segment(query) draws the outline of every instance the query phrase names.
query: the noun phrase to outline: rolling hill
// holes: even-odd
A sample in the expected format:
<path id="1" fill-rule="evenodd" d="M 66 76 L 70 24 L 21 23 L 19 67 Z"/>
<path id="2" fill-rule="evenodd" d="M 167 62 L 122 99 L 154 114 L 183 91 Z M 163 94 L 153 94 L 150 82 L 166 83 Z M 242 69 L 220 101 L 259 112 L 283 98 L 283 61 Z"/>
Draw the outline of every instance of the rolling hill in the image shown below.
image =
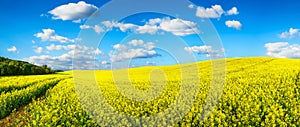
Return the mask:
<path id="1" fill-rule="evenodd" d="M 222 71 L 214 71 L 214 62 L 208 61 L 180 65 L 168 66 L 159 66 L 134 68 L 111 71 L 105 70 L 79 70 L 67 72 L 62 74 L 44 75 L 0 77 L 0 90 L 5 91 L 0 94 L 0 107 L 1 115 L 0 126 L 106 126 L 110 125 L 121 126 L 165 126 L 169 125 L 176 126 L 300 126 L 300 59 L 294 59 L 264 58 L 259 57 L 253 58 L 234 58 L 226 59 L 225 73 L 225 77 L 219 77 Z"/>
<path id="2" fill-rule="evenodd" d="M 0 57 L 0 76 L 4 76 L 19 75 L 29 75 L 46 74 L 52 74 L 58 71 L 55 70 L 51 70 L 47 65 L 39 66 L 23 61 L 14 60 L 2 57 Z"/>

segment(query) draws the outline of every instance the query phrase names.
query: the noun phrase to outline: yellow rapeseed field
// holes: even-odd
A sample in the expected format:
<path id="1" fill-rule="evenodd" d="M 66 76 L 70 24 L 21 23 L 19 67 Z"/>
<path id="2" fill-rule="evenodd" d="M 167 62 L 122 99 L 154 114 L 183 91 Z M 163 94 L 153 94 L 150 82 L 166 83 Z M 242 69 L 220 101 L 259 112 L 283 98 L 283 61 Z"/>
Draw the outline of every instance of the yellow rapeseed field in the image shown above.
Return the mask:
<path id="1" fill-rule="evenodd" d="M 211 61 L 179 65 L 144 67 L 116 70 L 79 70 L 66 72 L 52 75 L 34 76 L 22 76 L 0 77 L 0 119 L 1 117 L 0 126 L 106 126 L 221 126 L 300 126 L 300 59 L 295 59 L 261 58 L 258 57 L 254 58 L 234 58 L 226 59 L 226 70 L 224 69 L 224 82 L 216 82 L 216 85 L 222 86 L 212 92 L 222 93 L 215 95 L 220 97 L 216 104 L 210 103 L 206 101 L 215 97 L 214 95 L 208 96 L 209 92 L 212 88 L 211 84 L 222 70 L 214 72 Z M 215 107 L 211 109 L 208 107 Z"/>

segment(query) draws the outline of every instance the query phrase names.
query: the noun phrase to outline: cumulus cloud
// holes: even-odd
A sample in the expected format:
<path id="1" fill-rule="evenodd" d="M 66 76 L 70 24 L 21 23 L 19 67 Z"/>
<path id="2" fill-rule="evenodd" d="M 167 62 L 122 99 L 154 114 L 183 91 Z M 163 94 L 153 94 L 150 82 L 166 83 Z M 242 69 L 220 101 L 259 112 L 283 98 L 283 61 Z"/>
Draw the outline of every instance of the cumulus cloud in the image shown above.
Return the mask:
<path id="1" fill-rule="evenodd" d="M 46 48 L 48 51 L 59 50 L 74 50 L 76 47 L 76 45 L 69 45 L 65 46 L 63 45 L 59 45 L 51 44 L 51 45 L 46 47 Z"/>
<path id="2" fill-rule="evenodd" d="M 137 25 L 129 23 L 121 23 L 113 21 L 103 21 L 102 24 L 107 28 L 109 29 L 107 30 L 112 30 L 114 28 L 118 28 L 123 32 L 130 31 L 128 30 L 133 30 L 137 28 Z"/>
<path id="3" fill-rule="evenodd" d="M 144 41 L 142 40 L 131 40 L 131 41 L 127 43 L 130 45 L 137 46 L 145 44 L 144 43 Z"/>
<path id="4" fill-rule="evenodd" d="M 101 66 L 97 64 L 93 64 L 95 63 L 95 61 L 100 63 L 98 59 L 94 56 L 99 55 L 103 53 L 99 49 L 95 49 L 91 47 L 76 45 L 69 45 L 65 46 L 57 45 L 52 45 L 51 48 L 47 47 L 48 51 L 49 49 L 56 50 L 68 50 L 68 52 L 57 56 L 44 55 L 38 56 L 32 56 L 28 58 L 26 58 L 23 60 L 39 65 L 44 65 L 44 64 L 48 65 L 52 68 L 57 69 L 67 70 L 72 69 L 96 69 L 100 67 Z"/>
<path id="5" fill-rule="evenodd" d="M 42 53 L 43 49 L 42 47 L 38 47 L 33 51 L 39 54 Z"/>
<path id="6" fill-rule="evenodd" d="M 242 24 L 238 21 L 234 20 L 229 20 L 225 22 L 226 26 L 230 28 L 234 28 L 238 30 L 240 30 L 242 28 Z"/>
<path id="7" fill-rule="evenodd" d="M 73 44 L 69 45 L 59 45 L 51 44 L 51 45 L 46 47 L 48 51 L 52 51 L 57 50 L 55 51 L 66 50 L 79 50 L 87 52 L 87 54 L 88 54 L 91 55 L 89 54 L 99 55 L 103 53 L 101 50 L 92 48 L 90 47 L 78 45 Z"/>
<path id="8" fill-rule="evenodd" d="M 66 43 L 71 42 L 75 42 L 75 40 L 74 39 L 70 39 L 66 37 L 60 36 L 55 33 L 55 30 L 49 29 L 50 28 L 46 29 L 43 29 L 42 32 L 40 32 L 36 34 L 33 35 L 38 38 L 39 38 L 43 41 L 48 41 L 57 42 Z"/>
<path id="9" fill-rule="evenodd" d="M 143 47 L 148 50 L 151 50 L 155 48 L 155 46 L 153 42 L 148 42 L 144 44 L 143 43 Z"/>
<path id="10" fill-rule="evenodd" d="M 125 45 L 121 44 L 117 44 L 113 46 L 113 49 L 120 51 L 128 50 L 127 49 L 127 47 Z"/>
<path id="11" fill-rule="evenodd" d="M 18 52 L 18 48 L 17 50 L 16 46 L 11 46 L 13 47 L 7 48 L 8 53 L 9 52 Z"/>
<path id="12" fill-rule="evenodd" d="M 99 55 L 103 54 L 103 52 L 101 50 L 97 49 L 93 51 L 92 50 L 92 54 Z"/>
<path id="13" fill-rule="evenodd" d="M 113 21 L 103 21 L 102 23 L 107 31 L 109 31 L 113 29 L 113 28 L 117 28 L 124 32 L 130 31 L 139 34 L 147 34 L 145 33 L 152 34 L 156 34 L 158 31 L 169 32 L 175 35 L 179 36 L 183 36 L 200 33 L 200 30 L 199 30 L 194 22 L 176 18 L 177 19 L 171 19 L 168 17 L 164 18 L 160 18 L 150 19 L 143 25 L 138 25 L 130 23 L 121 23 Z M 90 28 L 87 26 L 82 26 L 83 29 L 83 27 L 87 27 Z"/>
<path id="14" fill-rule="evenodd" d="M 159 55 L 155 52 L 157 51 L 151 50 L 146 50 L 141 48 L 138 48 L 134 49 L 130 49 L 126 51 L 124 51 L 121 53 L 113 54 L 115 53 L 111 54 L 111 61 L 113 62 L 117 62 L 122 61 L 128 59 L 143 58 L 149 58 Z"/>
<path id="15" fill-rule="evenodd" d="M 69 52 L 58 56 L 53 56 L 45 55 L 37 56 L 33 56 L 23 59 L 31 63 L 33 63 L 39 65 L 47 65 L 54 69 L 69 70 L 74 68 L 75 69 L 93 69 L 95 68 L 93 64 L 90 63 L 93 63 L 96 59 L 92 56 L 78 56 L 75 58 L 81 60 L 80 65 L 75 63 L 73 67 L 73 52 Z"/>
<path id="16" fill-rule="evenodd" d="M 118 62 L 123 61 L 128 59 L 145 58 L 149 58 L 153 57 L 158 56 L 157 52 L 154 50 L 153 50 L 155 47 L 153 42 L 149 42 L 145 43 L 144 42 L 143 40 L 132 40 L 125 45 L 125 44 L 117 44 L 112 47 L 116 50 L 110 52 L 109 57 L 110 55 L 110 60 L 113 62 Z"/>
<path id="17" fill-rule="evenodd" d="M 167 18 L 163 20 L 162 21 L 160 24 L 160 29 L 164 30 L 165 31 L 173 33 L 174 35 L 183 36 L 194 34 L 197 34 L 201 32 L 197 29 L 196 25 L 197 24 L 193 22 L 180 19 L 176 18 L 178 19 L 172 19 L 172 20 L 168 18 Z"/>
<path id="18" fill-rule="evenodd" d="M 213 46 L 207 46 L 203 45 L 205 46 L 200 46 L 184 47 L 184 49 L 185 51 L 191 54 L 192 53 L 196 53 L 202 55 L 206 55 L 206 57 L 214 58 L 218 58 L 223 56 L 222 54 L 224 53 L 224 49 L 219 50 L 215 50 L 211 47 Z"/>
<path id="19" fill-rule="evenodd" d="M 77 22 L 77 23 L 82 21 L 82 20 L 86 19 L 90 16 L 96 11 L 99 9 L 95 6 L 91 4 L 87 4 L 87 3 L 83 1 L 79 1 L 78 3 L 70 3 L 63 5 L 57 7 L 50 11 L 48 12 L 53 15 L 52 19 L 57 20 L 59 19 L 64 20 L 72 20 L 73 22 Z"/>
<path id="20" fill-rule="evenodd" d="M 267 56 L 283 58 L 300 58 L 300 45 L 296 44 L 294 44 L 292 45 L 287 42 L 275 42 L 273 43 L 269 43 L 265 44 L 265 48 L 267 49 Z"/>
<path id="21" fill-rule="evenodd" d="M 188 7 L 192 9 L 194 8 L 194 5 L 192 4 L 191 3 Z"/>
<path id="22" fill-rule="evenodd" d="M 201 18 L 220 18 L 224 12 L 224 11 L 221 6 L 222 5 L 214 5 L 212 6 L 210 7 L 212 8 L 208 8 L 200 7 L 202 6 L 197 7 L 196 16 L 200 17 Z"/>
<path id="23" fill-rule="evenodd" d="M 98 33 L 104 32 L 104 30 L 101 26 L 97 25 L 92 26 L 88 25 L 80 25 L 80 29 L 93 29 L 96 33 L 100 34 Z"/>
<path id="24" fill-rule="evenodd" d="M 232 7 L 231 9 L 227 11 L 223 10 L 222 6 L 220 5 L 214 5 L 209 8 L 205 8 L 200 6 L 198 7 L 197 8 L 196 12 L 196 16 L 202 18 L 221 18 L 223 14 L 228 15 L 228 16 L 231 15 L 238 15 L 239 13 L 237 7 Z"/>
<path id="25" fill-rule="evenodd" d="M 145 34 L 146 33 L 153 34 L 157 33 L 158 29 L 159 31 L 159 26 L 153 25 L 143 25 L 145 26 L 141 26 L 137 27 L 136 32 L 140 34 Z"/>
<path id="26" fill-rule="evenodd" d="M 145 24 L 154 25 L 158 24 L 162 22 L 162 20 L 167 18 L 168 19 L 170 18 L 168 17 L 164 18 L 159 18 L 149 19 L 149 21 Z"/>
<path id="27" fill-rule="evenodd" d="M 226 14 L 229 15 L 238 15 L 239 13 L 236 7 L 231 8 L 233 9 L 228 10 Z"/>
<path id="28" fill-rule="evenodd" d="M 289 31 L 286 31 L 280 34 L 279 37 L 282 39 L 288 39 L 292 38 L 296 36 L 300 36 L 300 34 L 299 29 L 290 28 Z"/>
<path id="29" fill-rule="evenodd" d="M 155 48 L 155 46 L 153 42 L 149 42 L 145 43 L 144 42 L 143 40 L 139 40 L 135 39 L 130 41 L 127 43 L 130 47 L 130 45 L 135 47 L 139 47 L 137 46 L 144 48 L 148 50 L 151 50 Z"/>
<path id="30" fill-rule="evenodd" d="M 186 47 L 183 49 L 189 53 L 193 53 L 194 51 L 194 53 L 203 54 L 207 54 L 211 52 L 212 52 L 212 47 L 210 46 L 195 46 L 191 47 Z"/>

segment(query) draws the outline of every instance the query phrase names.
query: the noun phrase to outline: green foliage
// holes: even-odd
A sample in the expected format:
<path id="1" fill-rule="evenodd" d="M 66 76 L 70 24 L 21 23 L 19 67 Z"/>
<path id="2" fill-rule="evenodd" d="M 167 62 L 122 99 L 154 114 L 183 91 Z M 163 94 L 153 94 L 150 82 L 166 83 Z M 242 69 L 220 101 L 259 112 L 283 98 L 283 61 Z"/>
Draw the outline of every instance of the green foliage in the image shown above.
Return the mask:
<path id="1" fill-rule="evenodd" d="M 31 64 L 27 62 L 14 60 L 8 59 L 9 58 L 0 57 L 0 76 L 18 75 L 29 75 L 46 74 L 52 74 L 56 72 L 55 70 L 51 70 L 47 65 L 43 65 L 42 67 Z"/>
<path id="2" fill-rule="evenodd" d="M 17 109 L 31 101 L 33 98 L 38 97 L 42 95 L 50 88 L 56 85 L 61 79 L 62 78 L 55 78 L 57 79 L 52 79 L 45 81 L 41 82 L 37 82 L 33 85 L 23 89 L 5 93 L 2 93 L 0 96 L 0 109 L 1 113 L 0 114 L 0 118 L 3 118 L 9 114 L 14 110 Z"/>

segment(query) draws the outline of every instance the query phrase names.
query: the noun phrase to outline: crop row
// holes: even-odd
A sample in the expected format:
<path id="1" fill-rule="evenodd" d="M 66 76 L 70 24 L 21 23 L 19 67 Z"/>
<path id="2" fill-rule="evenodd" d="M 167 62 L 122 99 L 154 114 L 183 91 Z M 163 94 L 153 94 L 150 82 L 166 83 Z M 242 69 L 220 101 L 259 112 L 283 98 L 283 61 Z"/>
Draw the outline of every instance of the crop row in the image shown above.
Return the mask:
<path id="1" fill-rule="evenodd" d="M 3 94 L 0 95 L 0 109 L 1 113 L 0 114 L 0 118 L 3 118 L 9 114 L 14 110 L 19 108 L 25 105 L 30 102 L 33 98 L 38 97 L 44 94 L 50 88 L 56 85 L 62 78 L 54 78 L 56 79 L 52 79 L 41 82 L 37 82 L 37 83 L 28 87 L 24 89 L 14 91 Z"/>
<path id="2" fill-rule="evenodd" d="M 155 68 L 162 71 L 151 71 L 156 67 L 150 68 L 144 68 L 130 69 L 127 74 L 126 70 L 110 71 L 80 71 L 74 72 L 75 79 L 67 79 L 60 82 L 54 87 L 47 91 L 46 98 L 38 101 L 33 101 L 26 111 L 30 115 L 21 120 L 17 121 L 16 126 L 98 126 L 97 124 L 104 126 L 166 126 L 170 125 L 179 126 L 300 126 L 300 88 L 299 84 L 300 80 L 300 60 L 261 58 L 245 58 L 243 59 L 229 59 L 226 68 L 226 81 L 224 87 L 216 87 L 223 89 L 214 89 L 210 90 L 212 81 L 222 78 L 222 76 L 216 78 L 221 72 L 212 74 L 212 64 L 208 62 L 198 63 L 199 71 L 195 72 L 193 65 L 189 65 L 170 67 L 163 67 Z M 215 86 L 222 85 L 222 82 L 216 82 Z M 180 75 L 187 72 L 188 76 Z M 220 96 L 220 100 L 215 99 Z M 220 92 L 224 94 L 219 95 Z"/>
<path id="3" fill-rule="evenodd" d="M 71 79 L 66 79 L 61 81 L 55 86 L 47 91 L 45 99 L 39 100 L 35 100 L 27 107 L 26 111 L 29 115 L 19 120 L 14 121 L 15 126 L 72 126 L 70 125 L 77 126 L 97 126 L 97 125 L 82 108 L 80 103 L 77 97 L 73 83 L 73 79 L 69 78 Z"/>
<path id="4" fill-rule="evenodd" d="M 24 77 L 14 78 L 13 80 L 9 80 L 5 82 L 2 82 L 0 86 L 0 94 L 4 94 L 11 91 L 23 89 L 30 86 L 35 84 L 39 82 L 44 82 L 42 81 L 49 80 L 54 78 L 56 77 L 40 77 L 36 76 L 38 77 L 28 77 L 22 78 Z"/>

